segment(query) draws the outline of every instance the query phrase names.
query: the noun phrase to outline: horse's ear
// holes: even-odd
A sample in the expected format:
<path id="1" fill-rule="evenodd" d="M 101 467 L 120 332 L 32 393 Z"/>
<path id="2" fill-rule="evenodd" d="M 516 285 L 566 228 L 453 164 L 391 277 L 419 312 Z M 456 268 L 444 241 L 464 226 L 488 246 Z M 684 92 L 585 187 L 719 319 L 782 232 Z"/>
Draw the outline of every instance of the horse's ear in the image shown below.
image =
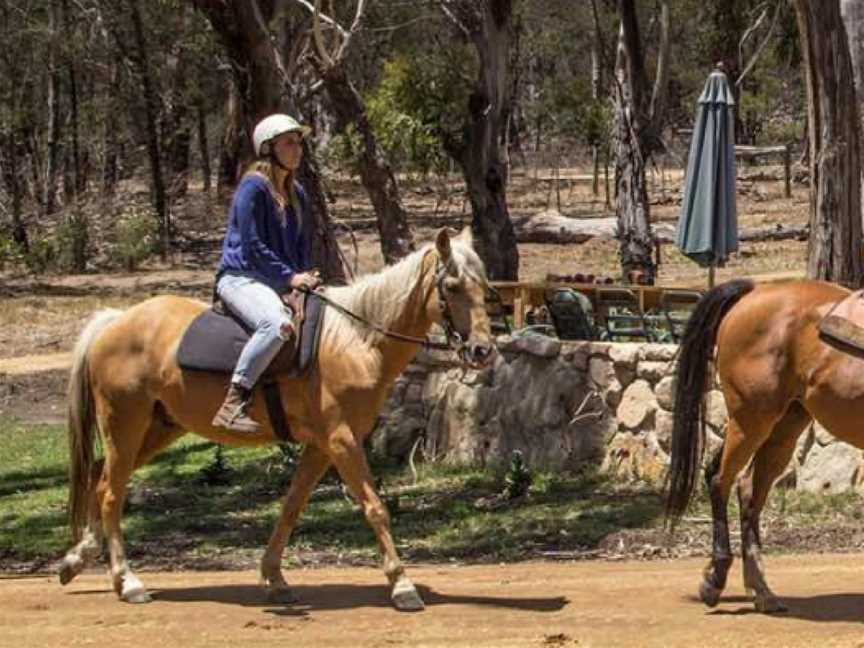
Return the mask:
<path id="1" fill-rule="evenodd" d="M 470 225 L 463 228 L 459 236 L 460 240 L 464 243 L 469 247 L 473 248 L 473 234 Z"/>
<path id="2" fill-rule="evenodd" d="M 451 256 L 451 250 L 450 237 L 446 227 L 439 230 L 436 236 L 435 244 L 441 261 L 445 264 L 449 263 Z"/>

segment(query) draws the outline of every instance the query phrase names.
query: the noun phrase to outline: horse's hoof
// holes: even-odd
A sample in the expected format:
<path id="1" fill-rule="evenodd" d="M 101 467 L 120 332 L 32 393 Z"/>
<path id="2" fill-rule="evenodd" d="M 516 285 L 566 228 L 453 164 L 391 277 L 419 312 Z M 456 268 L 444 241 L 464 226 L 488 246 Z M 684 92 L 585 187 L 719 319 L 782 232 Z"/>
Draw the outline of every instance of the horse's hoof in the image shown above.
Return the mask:
<path id="1" fill-rule="evenodd" d="M 126 602 L 135 604 L 148 603 L 152 601 L 152 598 L 148 591 L 142 587 L 130 589 L 122 594 L 121 599 Z"/>
<path id="2" fill-rule="evenodd" d="M 409 581 L 400 581 L 394 586 L 391 599 L 396 609 L 400 611 L 419 611 L 424 609 L 425 605 L 413 584 Z"/>
<path id="3" fill-rule="evenodd" d="M 703 580 L 699 588 L 699 595 L 704 604 L 713 608 L 718 604 L 722 590 L 715 587 L 706 581 Z"/>
<path id="4" fill-rule="evenodd" d="M 59 569 L 59 578 L 61 585 L 65 585 L 72 581 L 81 571 L 81 566 L 75 564 L 71 561 L 64 558 Z"/>
<path id="5" fill-rule="evenodd" d="M 294 593 L 292 589 L 286 586 L 287 587 L 272 588 L 268 588 L 266 596 L 268 602 L 272 603 L 289 604 L 297 603 L 299 599 Z"/>
<path id="6" fill-rule="evenodd" d="M 757 596 L 754 601 L 754 604 L 757 611 L 768 614 L 788 612 L 788 609 L 777 597 L 773 596 Z"/>

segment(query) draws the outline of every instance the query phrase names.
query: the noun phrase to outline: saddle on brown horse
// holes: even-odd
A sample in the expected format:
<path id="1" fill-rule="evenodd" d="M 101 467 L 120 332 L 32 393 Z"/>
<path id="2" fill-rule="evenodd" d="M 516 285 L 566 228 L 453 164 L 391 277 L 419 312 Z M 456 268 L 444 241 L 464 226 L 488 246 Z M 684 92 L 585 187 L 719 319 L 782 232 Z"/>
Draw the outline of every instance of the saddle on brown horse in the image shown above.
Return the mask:
<path id="1" fill-rule="evenodd" d="M 261 382 L 270 419 L 277 436 L 284 440 L 290 440 L 290 430 L 285 417 L 275 376 L 301 377 L 307 374 L 316 360 L 325 304 L 315 293 L 293 291 L 289 297 L 288 303 L 294 314 L 293 321 L 297 335 L 285 343 L 262 377 Z M 177 364 L 184 370 L 224 373 L 233 373 L 242 350 L 252 333 L 244 323 L 222 307 L 217 306 L 206 310 L 194 319 L 182 336 L 177 352 Z"/>
<path id="2" fill-rule="evenodd" d="M 834 304 L 818 325 L 820 338 L 827 343 L 843 351 L 859 356 L 864 356 L 864 290 L 859 290 Z"/>

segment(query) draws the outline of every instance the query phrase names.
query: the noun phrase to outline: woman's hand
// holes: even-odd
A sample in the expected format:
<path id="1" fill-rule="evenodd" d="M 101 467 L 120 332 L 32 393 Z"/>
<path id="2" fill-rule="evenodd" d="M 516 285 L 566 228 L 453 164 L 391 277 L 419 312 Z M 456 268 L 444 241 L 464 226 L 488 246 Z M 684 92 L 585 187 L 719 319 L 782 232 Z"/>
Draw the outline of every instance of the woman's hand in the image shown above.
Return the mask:
<path id="1" fill-rule="evenodd" d="M 303 273 L 296 273 L 292 276 L 289 286 L 294 289 L 305 289 L 309 291 L 313 291 L 322 283 L 320 278 L 316 272 L 305 272 Z"/>

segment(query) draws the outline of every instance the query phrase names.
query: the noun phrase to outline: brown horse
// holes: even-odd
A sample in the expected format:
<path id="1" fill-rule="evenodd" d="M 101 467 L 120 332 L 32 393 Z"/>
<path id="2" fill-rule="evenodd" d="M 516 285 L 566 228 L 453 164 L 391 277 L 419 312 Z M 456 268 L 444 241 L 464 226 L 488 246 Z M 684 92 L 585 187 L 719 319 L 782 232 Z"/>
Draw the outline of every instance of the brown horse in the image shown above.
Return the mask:
<path id="1" fill-rule="evenodd" d="M 864 428 L 860 422 L 864 406 L 864 360 L 839 351 L 820 340 L 817 325 L 833 303 L 850 294 L 845 288 L 815 280 L 757 286 L 745 279 L 720 285 L 706 294 L 694 310 L 681 345 L 677 371 L 670 482 L 666 513 L 674 520 L 682 515 L 691 499 L 705 446 L 703 396 L 710 379 L 709 368 L 716 344 L 716 366 L 730 418 L 723 446 L 707 468 L 705 476 L 711 503 L 713 524 L 713 554 L 700 587 L 700 598 L 709 606 L 717 605 L 732 561 L 727 518 L 727 502 L 734 482 L 741 471 L 748 467 L 738 484 L 740 510 L 744 583 L 758 610 L 765 612 L 783 611 L 784 607 L 767 584 L 760 554 L 759 517 L 770 489 L 790 461 L 800 434 L 815 419 L 840 440 L 864 448 Z"/>
<path id="2" fill-rule="evenodd" d="M 59 580 L 65 585 L 100 553 L 102 530 L 107 535 L 114 589 L 124 602 L 149 602 L 150 596 L 125 559 L 120 517 L 131 473 L 189 430 L 218 443 L 246 445 L 277 441 L 269 421 L 254 438 L 210 426 L 227 388 L 228 375 L 184 371 L 176 365 L 176 348 L 185 329 L 208 305 L 189 299 L 168 296 L 152 298 L 124 312 L 110 311 L 97 314 L 82 333 L 75 348 L 69 391 L 70 483 L 70 518 L 75 544 L 62 561 Z M 359 503 L 377 538 L 394 605 L 403 610 L 422 609 L 423 603 L 397 556 L 387 511 L 376 492 L 362 444 L 370 431 L 394 381 L 418 350 L 419 344 L 393 339 L 329 307 L 324 316 L 317 366 L 307 379 L 279 379 L 285 413 L 296 440 L 306 444 L 261 562 L 261 578 L 271 600 L 294 600 L 280 569 L 284 546 L 311 492 L 330 465 L 334 466 Z M 423 337 L 434 322 L 447 324 L 464 359 L 478 365 L 489 361 L 494 351 L 484 302 L 487 285 L 484 269 L 467 232 L 453 242 L 443 229 L 434 242 L 396 264 L 353 285 L 325 290 L 326 297 L 365 319 L 398 334 Z M 250 412 L 257 421 L 268 421 L 262 396 L 256 393 Z M 94 426 L 100 432 L 105 458 L 94 460 Z"/>

